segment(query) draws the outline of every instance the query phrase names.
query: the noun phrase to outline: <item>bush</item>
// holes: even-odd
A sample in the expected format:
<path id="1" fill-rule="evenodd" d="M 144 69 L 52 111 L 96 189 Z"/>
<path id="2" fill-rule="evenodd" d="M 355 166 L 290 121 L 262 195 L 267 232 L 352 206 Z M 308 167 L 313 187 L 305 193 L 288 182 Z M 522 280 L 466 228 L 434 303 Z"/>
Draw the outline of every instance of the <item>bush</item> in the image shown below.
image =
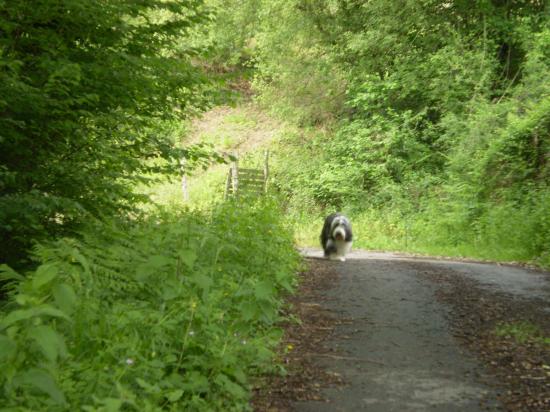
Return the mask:
<path id="1" fill-rule="evenodd" d="M 33 410 L 73 410 L 80 408 L 87 411 L 146 410 L 247 410 L 250 376 L 273 368 L 271 350 L 282 334 L 275 324 L 280 319 L 281 295 L 293 290 L 295 269 L 298 261 L 291 236 L 273 203 L 263 202 L 246 207 L 232 203 L 217 206 L 209 213 L 190 212 L 162 213 L 137 221 L 112 221 L 88 227 L 82 234 L 82 240 L 64 239 L 39 247 L 36 252 L 41 266 L 25 278 L 3 265 L 2 276 L 8 283 L 9 301 L 4 305 L 0 331 L 0 396 L 3 407 Z"/>

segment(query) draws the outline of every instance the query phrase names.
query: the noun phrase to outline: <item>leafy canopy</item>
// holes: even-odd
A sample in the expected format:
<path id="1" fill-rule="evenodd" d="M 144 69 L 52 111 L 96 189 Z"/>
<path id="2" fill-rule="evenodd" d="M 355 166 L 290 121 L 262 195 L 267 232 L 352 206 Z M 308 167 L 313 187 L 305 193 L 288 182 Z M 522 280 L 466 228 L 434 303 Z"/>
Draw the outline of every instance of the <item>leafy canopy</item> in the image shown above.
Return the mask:
<path id="1" fill-rule="evenodd" d="M 86 214 L 111 214 L 131 206 L 137 199 L 131 190 L 131 183 L 139 177 L 161 169 L 174 170 L 182 156 L 197 161 L 206 157 L 205 150 L 176 150 L 173 121 L 205 106 L 208 102 L 202 90 L 205 79 L 190 61 L 200 50 L 186 46 L 185 39 L 189 29 L 211 18 L 202 0 L 181 1 L 87 0 L 23 0 L 0 3 L 0 231 L 2 240 L 0 260 L 15 262 L 22 256 L 30 240 L 54 236 L 80 222 Z M 160 157 L 168 162 L 144 162 Z"/>

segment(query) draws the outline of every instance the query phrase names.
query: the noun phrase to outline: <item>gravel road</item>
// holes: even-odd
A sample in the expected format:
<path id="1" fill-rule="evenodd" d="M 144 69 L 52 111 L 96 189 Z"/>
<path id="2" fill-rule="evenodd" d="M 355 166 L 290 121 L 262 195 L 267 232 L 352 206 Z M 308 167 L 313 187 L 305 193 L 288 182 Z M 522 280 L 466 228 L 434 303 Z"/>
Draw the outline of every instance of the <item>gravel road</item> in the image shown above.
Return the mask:
<path id="1" fill-rule="evenodd" d="M 539 310 L 550 314 L 550 279 L 547 273 L 510 266 L 417 258 L 396 254 L 353 251 L 346 262 L 323 261 L 337 274 L 337 282 L 324 292 L 324 307 L 348 321 L 339 324 L 324 344 L 339 355 L 319 358 L 318 362 L 325 369 L 340 374 L 347 385 L 323 388 L 324 401 L 295 401 L 292 409 L 300 412 L 349 411 L 367 410 L 372 412 L 411 411 L 474 411 L 503 410 L 498 385 L 494 384 L 495 376 L 490 373 L 478 356 L 467 349 L 453 334 L 451 323 L 453 307 L 435 298 L 441 285 L 429 277 L 427 273 L 443 273 L 447 276 L 471 279 L 481 289 L 500 294 L 512 300 L 536 300 Z M 307 259 L 321 259 L 321 250 L 302 250 Z"/>

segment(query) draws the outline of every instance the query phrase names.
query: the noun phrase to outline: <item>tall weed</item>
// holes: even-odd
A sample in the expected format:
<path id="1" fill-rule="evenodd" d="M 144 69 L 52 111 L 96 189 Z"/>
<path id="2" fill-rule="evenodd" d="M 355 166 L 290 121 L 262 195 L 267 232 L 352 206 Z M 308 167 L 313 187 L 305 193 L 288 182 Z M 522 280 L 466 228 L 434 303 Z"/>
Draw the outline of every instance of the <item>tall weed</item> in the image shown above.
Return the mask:
<path id="1" fill-rule="evenodd" d="M 98 222 L 85 230 L 80 240 L 64 239 L 39 247 L 36 253 L 41 265 L 25 278 L 4 265 L 0 276 L 7 282 L 9 299 L 2 309 L 0 325 L 0 397 L 3 407 L 24 410 L 74 410 L 79 408 L 87 411 L 148 410 L 247 410 L 250 376 L 274 368 L 271 350 L 282 334 L 275 324 L 280 318 L 281 294 L 293 291 L 298 257 L 293 248 L 292 235 L 283 223 L 278 207 L 266 200 L 246 207 L 232 202 L 219 205 L 209 212 L 159 212 L 143 220 Z"/>

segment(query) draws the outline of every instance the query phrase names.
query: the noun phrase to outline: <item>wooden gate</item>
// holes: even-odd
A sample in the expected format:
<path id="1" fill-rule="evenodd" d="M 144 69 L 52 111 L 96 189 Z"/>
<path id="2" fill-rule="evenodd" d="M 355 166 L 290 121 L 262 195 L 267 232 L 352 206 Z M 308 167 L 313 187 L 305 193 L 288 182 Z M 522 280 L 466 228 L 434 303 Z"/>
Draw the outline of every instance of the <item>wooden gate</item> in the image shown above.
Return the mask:
<path id="1" fill-rule="evenodd" d="M 263 169 L 245 168 L 239 168 L 237 159 L 232 163 L 226 180 L 225 195 L 226 200 L 230 196 L 259 196 L 265 194 L 267 191 L 269 172 L 268 162 L 269 160 L 269 152 L 267 150 L 264 157 L 264 165 Z"/>

